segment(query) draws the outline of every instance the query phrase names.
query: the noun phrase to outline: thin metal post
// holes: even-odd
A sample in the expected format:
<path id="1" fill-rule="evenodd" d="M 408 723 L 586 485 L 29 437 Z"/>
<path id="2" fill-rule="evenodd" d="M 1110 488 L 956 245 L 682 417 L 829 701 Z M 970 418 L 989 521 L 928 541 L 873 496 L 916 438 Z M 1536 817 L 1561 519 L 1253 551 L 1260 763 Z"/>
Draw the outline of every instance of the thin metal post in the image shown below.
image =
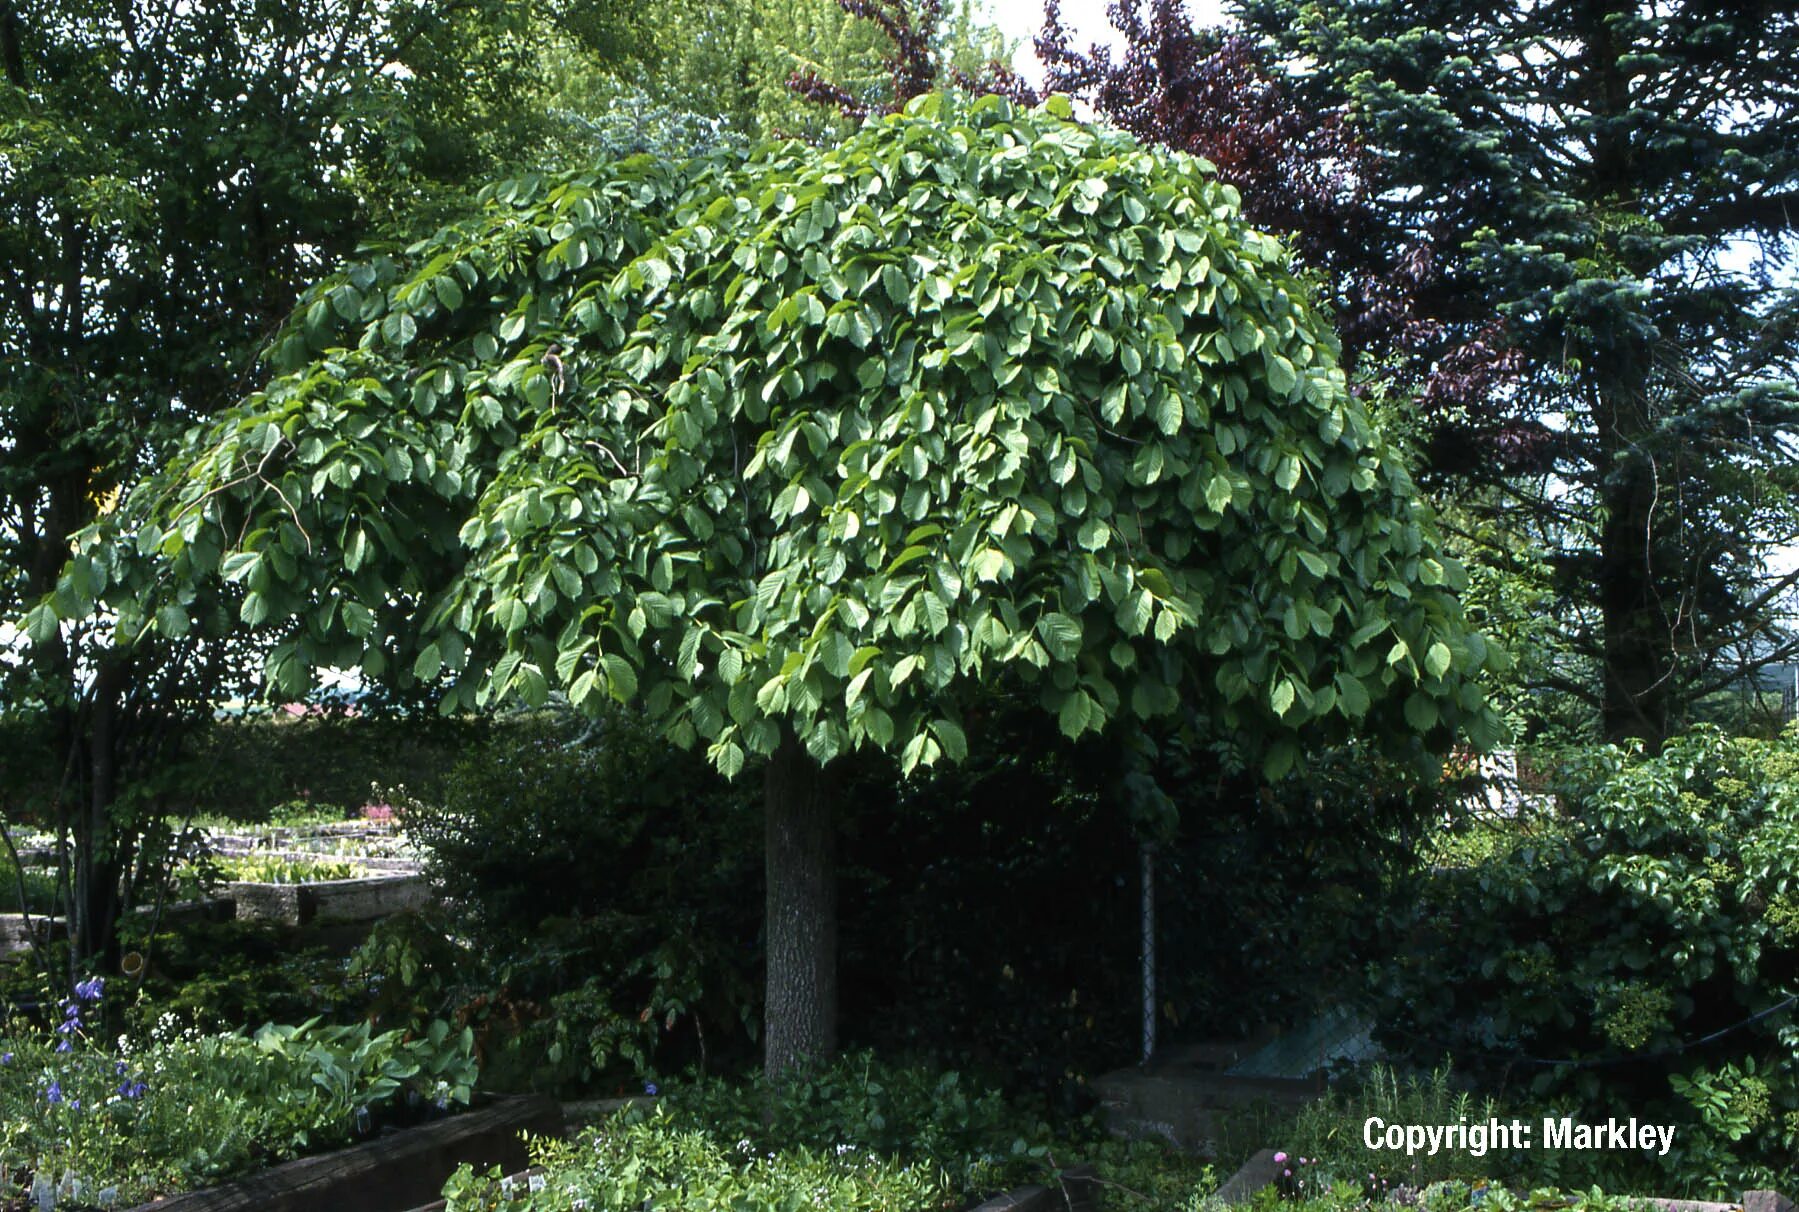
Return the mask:
<path id="1" fill-rule="evenodd" d="M 1140 845 L 1141 923 L 1141 943 L 1140 948 L 1142 1000 L 1142 1063 L 1148 1064 L 1156 1049 L 1156 1001 L 1154 866 L 1154 846 L 1146 842 Z"/>

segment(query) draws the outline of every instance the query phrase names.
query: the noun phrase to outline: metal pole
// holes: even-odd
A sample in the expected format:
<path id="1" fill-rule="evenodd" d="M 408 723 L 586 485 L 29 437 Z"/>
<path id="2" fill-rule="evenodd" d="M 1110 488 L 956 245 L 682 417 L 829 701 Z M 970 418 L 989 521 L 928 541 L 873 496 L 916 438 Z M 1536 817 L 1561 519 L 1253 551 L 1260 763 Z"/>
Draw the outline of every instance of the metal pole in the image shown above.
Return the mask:
<path id="1" fill-rule="evenodd" d="M 1141 942 L 1140 947 L 1142 1002 L 1142 1063 L 1147 1064 L 1156 1050 L 1156 1000 L 1154 870 L 1154 846 L 1146 842 L 1140 845 L 1141 919 Z"/>

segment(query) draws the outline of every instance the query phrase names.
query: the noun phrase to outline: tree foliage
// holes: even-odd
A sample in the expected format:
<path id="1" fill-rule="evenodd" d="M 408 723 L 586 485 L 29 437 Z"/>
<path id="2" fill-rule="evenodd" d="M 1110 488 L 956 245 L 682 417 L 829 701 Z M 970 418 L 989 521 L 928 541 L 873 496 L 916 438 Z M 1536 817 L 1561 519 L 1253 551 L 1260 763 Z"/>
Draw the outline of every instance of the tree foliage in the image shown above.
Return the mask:
<path id="1" fill-rule="evenodd" d="M 187 425 L 241 399 L 259 380 L 255 356 L 307 286 L 363 243 L 424 213 L 447 213 L 472 195 L 469 180 L 526 161 L 558 131 L 541 102 L 545 77 L 531 53 L 546 16 L 526 5 L 395 0 L 314 0 L 277 6 L 240 0 L 192 5 L 67 0 L 23 7 L 0 2 L 0 417 L 0 701 L 43 722 L 39 743 L 55 751 L 53 792 L 35 807 L 76 841 L 72 924 L 78 957 L 108 945 L 115 902 L 138 856 L 139 829 L 179 742 L 181 718 L 200 716 L 228 683 L 241 655 L 221 628 L 206 645 L 176 631 L 126 652 L 112 650 L 87 624 L 58 629 L 43 611 L 21 628 L 22 616 L 58 583 L 74 535 L 160 460 Z M 605 3 L 573 6 L 562 33 L 597 55 L 623 38 Z M 11 813 L 26 780 L 5 779 Z"/>
<path id="2" fill-rule="evenodd" d="M 677 0 L 656 9 L 652 56 L 656 67 L 644 85 L 653 99 L 676 109 L 715 116 L 729 129 L 750 137 L 781 136 L 826 142 L 850 132 L 870 110 L 886 110 L 933 86 L 945 70 L 970 70 L 1008 53 L 1004 40 L 973 0 L 932 1 L 917 10 L 902 0 Z M 795 81 L 810 81 L 830 93 L 831 109 L 812 104 L 808 88 L 794 89 Z M 896 57 L 892 46 L 896 36 L 906 43 L 909 54 Z M 926 64 L 922 86 L 907 77 Z"/>
<path id="3" fill-rule="evenodd" d="M 1451 288 L 1501 314 L 1520 356 L 1518 380 L 1492 400 L 1516 426 L 1536 429 L 1548 458 L 1535 475 L 1507 479 L 1497 503 L 1514 532 L 1527 532 L 1554 555 L 1565 638 L 1581 663 L 1553 671 L 1550 682 L 1598 707 L 1608 736 L 1659 739 L 1699 696 L 1799 650 L 1777 607 L 1799 578 L 1770 572 L 1769 553 L 1799 534 L 1793 491 L 1799 401 L 1794 292 L 1780 284 L 1799 210 L 1799 100 L 1788 65 L 1799 40 L 1794 14 L 1778 5 L 1499 4 L 1478 9 L 1430 0 L 1308 4 L 1253 0 L 1245 15 L 1298 65 L 1292 85 L 1314 106 L 1348 104 L 1370 149 L 1382 222 L 1464 252 L 1445 268 Z"/>
<path id="4" fill-rule="evenodd" d="M 1107 8 L 1119 48 L 1098 44 L 1080 50 L 1056 3 L 1049 3 L 1035 49 L 1045 65 L 1045 88 L 1084 99 L 1107 119 L 1146 141 L 1204 157 L 1241 193 L 1246 219 L 1291 241 L 1298 260 L 1309 273 L 1343 344 L 1345 368 L 1356 390 L 1398 391 L 1418 401 L 1427 472 L 1486 475 L 1533 459 L 1542 443 L 1536 431 L 1494 414 L 1491 402 L 1516 368 L 1499 319 L 1492 309 L 1454 289 L 1442 264 L 1460 251 L 1439 246 L 1436 233 L 1392 225 L 1378 203 L 1382 184 L 1375 158 L 1346 106 L 1307 96 L 1292 86 L 1270 48 L 1240 30 L 1199 26 L 1179 0 L 1125 0 Z"/>
<path id="5" fill-rule="evenodd" d="M 358 262 L 313 290 L 274 348 L 283 373 L 224 419 L 191 432 L 183 454 L 83 544 L 53 606 L 74 614 L 104 603 L 123 633 L 244 625 L 270 636 L 270 682 L 291 696 L 323 665 L 434 686 L 447 711 L 562 691 L 577 705 L 640 700 L 678 742 L 704 742 L 717 767 L 732 774 L 791 730 L 819 763 L 867 745 L 901 754 L 907 768 L 965 753 L 960 701 L 977 683 L 1033 695 L 1071 737 L 1193 705 L 1264 753 L 1270 775 L 1291 767 L 1299 738 L 1367 733 L 1412 756 L 1492 727 L 1473 676 L 1495 658 L 1460 619 L 1458 566 L 1441 555 L 1407 473 L 1354 400 L 1280 245 L 1237 219 L 1237 197 L 1200 163 L 1069 121 L 1065 105 L 1025 114 L 997 96 L 963 107 L 928 96 L 822 154 L 789 143 L 682 167 L 640 156 L 599 172 L 512 181 L 490 192 L 484 213 L 394 257 Z"/>

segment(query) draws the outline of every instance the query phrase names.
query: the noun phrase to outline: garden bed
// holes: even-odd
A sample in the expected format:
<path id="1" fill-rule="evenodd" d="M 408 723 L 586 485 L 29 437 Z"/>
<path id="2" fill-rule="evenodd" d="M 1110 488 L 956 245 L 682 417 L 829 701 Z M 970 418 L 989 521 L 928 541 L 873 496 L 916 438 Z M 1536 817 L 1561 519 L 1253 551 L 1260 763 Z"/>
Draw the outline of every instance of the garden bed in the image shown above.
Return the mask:
<path id="1" fill-rule="evenodd" d="M 0 955 L 21 953 L 31 949 L 33 933 L 40 946 L 47 941 L 52 931 L 63 927 L 64 919 L 34 913 L 29 916 L 30 927 L 28 931 L 26 915 L 17 913 L 2 913 L 0 917 Z"/>
<path id="2" fill-rule="evenodd" d="M 498 1165 L 511 1172 L 527 1165 L 522 1133 L 555 1137 L 564 1130 L 560 1106 L 543 1095 L 496 1099 L 491 1105 L 326 1154 L 284 1163 L 227 1185 L 170 1197 L 139 1206 L 134 1212 L 307 1212 L 324 1207 L 336 1212 L 397 1212 L 422 1205 L 437 1197 L 449 1176 L 463 1163 L 482 1168 Z"/>
<path id="3" fill-rule="evenodd" d="M 291 926 L 366 923 L 429 904 L 433 895 L 425 877 L 415 874 L 385 874 L 362 878 L 303 883 L 234 882 L 228 885 L 228 894 L 236 903 L 236 919 L 266 921 Z"/>

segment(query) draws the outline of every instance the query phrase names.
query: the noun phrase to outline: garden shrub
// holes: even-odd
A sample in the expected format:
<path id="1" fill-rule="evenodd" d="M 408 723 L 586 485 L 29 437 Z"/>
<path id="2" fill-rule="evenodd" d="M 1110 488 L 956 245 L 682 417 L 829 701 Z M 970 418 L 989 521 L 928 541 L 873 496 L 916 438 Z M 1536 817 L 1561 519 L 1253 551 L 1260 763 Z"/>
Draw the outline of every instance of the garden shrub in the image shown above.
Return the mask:
<path id="1" fill-rule="evenodd" d="M 1474 865 L 1438 869 L 1425 880 L 1416 904 L 1388 925 L 1401 953 L 1380 974 L 1378 1023 L 1388 1047 L 1425 1065 L 1450 1054 L 1459 1069 L 1600 1119 L 1621 1110 L 1678 1127 L 1673 1150 L 1661 1160 L 1665 1192 L 1736 1192 L 1746 1187 L 1791 1185 L 1799 1130 L 1799 1011 L 1789 999 L 1799 990 L 1799 737 L 1764 743 L 1702 730 L 1671 740 L 1655 757 L 1603 746 L 1565 762 L 1555 827 L 1526 827 Z"/>
<path id="2" fill-rule="evenodd" d="M 506 724 L 471 718 L 445 719 L 430 713 L 352 715 L 334 710 L 294 717 L 278 713 L 219 719 L 208 724 L 194 737 L 192 770 L 175 810 L 250 824 L 282 824 L 351 817 L 370 799 L 372 788 L 404 786 L 419 796 L 433 797 L 459 755 L 486 738 L 504 732 Z"/>
<path id="3" fill-rule="evenodd" d="M 509 1195 L 498 1168 L 478 1177 L 466 1163 L 444 1186 L 448 1212 L 505 1208 L 528 1212 L 575 1212 L 579 1210 L 655 1208 L 671 1212 L 708 1212 L 725 1207 L 743 1212 L 785 1212 L 802 1207 L 830 1212 L 886 1212 L 890 1209 L 955 1209 L 968 1202 L 939 1174 L 925 1166 L 847 1150 L 818 1153 L 803 1148 L 761 1156 L 726 1145 L 703 1131 L 676 1129 L 660 1118 L 585 1131 L 571 1143 L 539 1138 L 531 1142 L 532 1165 L 543 1170 L 524 1191 Z"/>
<path id="4" fill-rule="evenodd" d="M 309 1022 L 296 1027 L 265 1027 L 254 1034 L 206 1034 L 166 1016 L 146 1040 L 107 1042 L 98 1033 L 105 983 L 91 978 L 62 1002 L 55 1031 L 16 1018 L 0 1028 L 0 1204 L 28 1196 L 44 1207 L 128 1206 L 165 1194 L 208 1184 L 262 1165 L 347 1142 L 389 1123 L 406 1123 L 469 1101 L 475 1074 L 471 1037 L 439 1022 L 417 1037 Z"/>
<path id="5" fill-rule="evenodd" d="M 1151 770 L 1167 797 L 1160 819 L 1147 819 L 1132 767 L 1113 743 L 1072 743 L 1029 710 L 1004 710 L 997 702 L 979 715 L 964 765 L 906 780 L 875 770 L 843 798 L 854 808 L 842 846 L 842 992 L 847 1028 L 861 1042 L 940 1060 L 968 1071 L 1004 1074 L 1008 1088 L 1072 1086 L 1070 1106 L 1080 1106 L 1079 1078 L 1134 1059 L 1139 1039 L 1139 838 L 1156 838 L 1158 942 L 1163 1035 L 1228 1036 L 1301 1019 L 1364 989 L 1366 965 L 1387 950 L 1382 907 L 1393 901 L 1423 825 L 1443 813 L 1446 793 L 1353 748 L 1320 750 L 1297 772 L 1270 788 L 1226 748 L 1190 747 L 1166 739 Z"/>
<path id="6" fill-rule="evenodd" d="M 330 1022 L 360 1018 L 367 991 L 345 976 L 343 960 L 306 930 L 296 931 L 270 923 L 186 921 L 165 925 L 152 937 L 140 922 L 126 922 L 125 945 L 146 957 L 148 965 L 138 996 L 123 1008 L 124 1026 L 141 1037 L 165 1016 L 204 1032 L 249 1030 L 265 1022 L 296 1022 L 315 1017 Z"/>
<path id="7" fill-rule="evenodd" d="M 1525 1097 L 1508 1103 L 1470 1089 L 1468 1080 L 1444 1065 L 1428 1073 L 1401 1074 L 1383 1064 L 1343 1076 L 1323 1097 L 1293 1112 L 1246 1117 L 1257 1131 L 1249 1136 L 1232 1124 L 1225 1134 L 1240 1137 L 1247 1147 L 1233 1157 L 1237 1162 L 1272 1141 L 1279 1145 L 1289 1172 L 1279 1182 L 1288 1198 L 1301 1199 L 1341 1187 L 1356 1187 L 1367 1199 L 1378 1200 L 1444 1183 L 1480 1184 L 1491 1180 L 1519 1190 L 1542 1186 L 1661 1191 L 1666 1185 L 1662 1174 L 1635 1154 L 1547 1147 L 1540 1128 L 1543 1115 L 1575 1112 Z M 1490 1147 L 1479 1156 L 1459 1147 L 1414 1154 L 1366 1147 L 1363 1134 L 1371 1117 L 1387 1125 L 1521 1123 L 1530 1129 L 1531 1149 Z"/>
<path id="8" fill-rule="evenodd" d="M 1052 722 L 995 698 L 977 714 L 966 764 L 902 779 L 892 761 L 858 760 L 844 780 L 841 870 L 840 984 L 847 1041 L 1001 1078 L 1008 1089 L 1062 1090 L 1064 1111 L 1085 1107 L 1082 1078 L 1132 1058 L 1138 1038 L 1138 837 L 1160 836 L 1159 908 L 1166 1032 L 1224 1033 L 1302 1017 L 1342 996 L 1382 945 L 1379 910 L 1423 820 L 1442 811 L 1442 794 L 1353 749 L 1323 751 L 1272 790 L 1227 752 L 1165 744 L 1156 777 L 1172 793 L 1166 829 L 1148 829 L 1132 808 L 1131 771 L 1113 744 L 1067 742 Z M 705 1059 L 714 1072 L 749 1059 L 762 953 L 751 912 L 762 901 L 759 806 L 621 710 L 577 742 L 580 724 L 544 716 L 510 724 L 448 772 L 439 803 L 407 799 L 403 816 L 455 911 L 442 921 L 411 915 L 382 925 L 357 959 L 357 975 L 377 979 L 375 1014 L 390 1025 L 450 1014 L 477 1027 L 493 1082 L 618 1090 Z"/>
<path id="9" fill-rule="evenodd" d="M 500 1207 L 565 1212 L 577 1209 L 828 1209 L 846 1212 L 960 1208 L 1026 1181 L 1053 1182 L 1060 1166 L 1093 1161 L 1108 1187 L 1107 1207 L 1127 1212 L 1197 1208 L 1214 1187 L 1210 1168 L 1150 1143 L 1106 1140 L 1091 1120 L 1081 1120 L 1054 1136 L 1034 1105 L 1012 1103 L 953 1072 L 880 1063 L 864 1052 L 779 1083 L 706 1080 L 681 1084 L 652 1109 L 631 1107 L 569 1142 L 533 1141 L 533 1161 L 545 1171 L 521 1191 L 503 1191 L 498 1171 L 479 1176 L 466 1166 L 445 1188 L 451 1212 Z"/>
<path id="10" fill-rule="evenodd" d="M 675 751 L 632 714 L 618 709 L 590 725 L 544 716 L 509 726 L 450 769 L 437 802 L 408 797 L 400 805 L 405 828 L 425 853 L 427 873 L 455 908 L 450 922 L 413 918 L 384 927 L 364 948 L 356 970 L 382 974 L 385 1009 L 416 1014 L 452 1012 L 483 1027 L 497 1082 L 567 1087 L 632 1072 L 636 1078 L 746 1053 L 753 1040 L 759 960 L 755 906 L 760 904 L 760 821 L 752 803 L 693 756 Z"/>

